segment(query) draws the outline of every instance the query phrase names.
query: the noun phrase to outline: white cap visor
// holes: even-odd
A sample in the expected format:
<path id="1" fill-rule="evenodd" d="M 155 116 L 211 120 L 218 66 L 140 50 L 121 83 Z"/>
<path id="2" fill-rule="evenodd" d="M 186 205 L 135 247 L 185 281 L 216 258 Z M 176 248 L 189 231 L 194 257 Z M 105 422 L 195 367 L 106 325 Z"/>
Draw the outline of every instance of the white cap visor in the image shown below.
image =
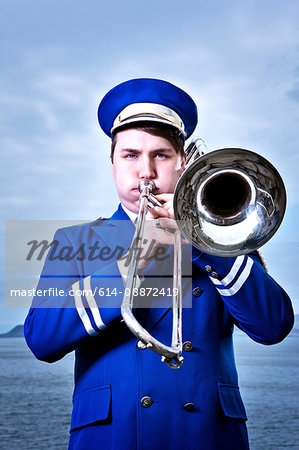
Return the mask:
<path id="1" fill-rule="evenodd" d="M 124 108 L 117 116 L 114 121 L 112 126 L 111 133 L 112 133 L 118 128 L 124 125 L 135 122 L 146 121 L 151 121 L 163 123 L 176 127 L 185 137 L 186 135 L 184 124 L 182 120 L 176 112 L 170 108 L 159 104 L 151 103 L 133 103 Z"/>

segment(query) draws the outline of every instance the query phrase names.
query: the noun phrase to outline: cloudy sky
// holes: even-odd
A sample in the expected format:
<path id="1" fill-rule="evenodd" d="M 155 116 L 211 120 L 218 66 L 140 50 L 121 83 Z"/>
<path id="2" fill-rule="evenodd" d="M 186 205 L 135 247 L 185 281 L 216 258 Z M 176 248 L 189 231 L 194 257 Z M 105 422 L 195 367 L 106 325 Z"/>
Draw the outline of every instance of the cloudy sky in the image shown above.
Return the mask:
<path id="1" fill-rule="evenodd" d="M 279 231 L 263 249 L 271 273 L 285 288 L 294 300 L 295 310 L 299 313 L 298 241 L 299 166 L 298 162 L 299 120 L 299 2 L 295 0 L 200 1 L 152 0 L 146 3 L 129 0 L 108 2 L 96 0 L 0 0 L 1 54 L 1 235 L 7 220 L 59 219 L 76 220 L 90 220 L 102 215 L 110 215 L 114 210 L 117 200 L 109 165 L 109 140 L 97 126 L 97 106 L 102 97 L 114 85 L 132 77 L 155 77 L 168 80 L 188 91 L 198 104 L 200 121 L 195 135 L 203 138 L 211 149 L 228 146 L 243 147 L 262 154 L 278 168 L 285 182 L 288 195 L 288 206 L 285 219 Z M 25 310 L 6 308 L 4 300 L 4 242 L 2 238 L 1 267 L 0 333 L 25 320 Z"/>

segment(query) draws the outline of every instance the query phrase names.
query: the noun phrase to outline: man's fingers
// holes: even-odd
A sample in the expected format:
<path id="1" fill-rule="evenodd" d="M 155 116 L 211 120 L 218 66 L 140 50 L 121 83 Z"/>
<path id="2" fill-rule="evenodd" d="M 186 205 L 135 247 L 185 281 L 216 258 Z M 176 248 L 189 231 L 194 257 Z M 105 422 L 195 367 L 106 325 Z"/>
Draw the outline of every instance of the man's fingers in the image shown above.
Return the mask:
<path id="1" fill-rule="evenodd" d="M 170 215 L 166 209 L 163 208 L 165 207 L 153 207 L 148 211 L 147 215 L 147 218 L 152 219 L 150 218 L 155 219 L 161 217 L 170 217 Z"/>
<path id="2" fill-rule="evenodd" d="M 156 226 L 160 227 L 160 228 L 177 230 L 178 228 L 178 227 L 175 220 L 171 218 L 168 218 L 160 217 L 156 219 L 155 218 L 155 222 Z"/>
<path id="3" fill-rule="evenodd" d="M 155 217 L 159 217 L 159 215 L 163 216 L 164 217 L 169 217 L 174 218 L 173 209 L 173 194 L 164 194 L 166 193 L 162 194 L 155 195 L 155 198 L 163 205 L 159 207 L 158 206 L 152 207 L 150 205 L 150 211 L 152 212 L 152 216 Z M 166 216 L 164 212 L 161 211 L 167 211 L 168 215 Z"/>
<path id="4" fill-rule="evenodd" d="M 155 195 L 155 198 L 161 203 L 165 203 L 171 201 L 172 203 L 173 199 L 173 194 L 169 193 L 162 193 L 164 194 L 159 194 Z"/>

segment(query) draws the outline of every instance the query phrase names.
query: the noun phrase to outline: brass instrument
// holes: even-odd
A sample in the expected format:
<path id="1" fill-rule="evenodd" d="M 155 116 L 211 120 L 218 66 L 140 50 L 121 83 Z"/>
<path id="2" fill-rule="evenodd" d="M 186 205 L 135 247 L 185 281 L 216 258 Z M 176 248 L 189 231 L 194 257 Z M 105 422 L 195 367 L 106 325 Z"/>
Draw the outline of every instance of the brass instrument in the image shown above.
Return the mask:
<path id="1" fill-rule="evenodd" d="M 179 229 L 183 235 L 194 247 L 208 254 L 226 257 L 244 254 L 254 251 L 263 245 L 272 237 L 279 227 L 283 218 L 286 206 L 286 193 L 283 181 L 275 167 L 263 157 L 249 150 L 238 148 L 224 148 L 206 153 L 201 151 L 204 146 L 203 141 L 197 140 L 189 145 L 186 168 L 177 183 L 174 193 L 174 214 Z M 162 359 L 172 368 L 179 368 L 182 364 L 182 303 L 181 280 L 181 240 L 180 231 L 175 232 L 173 288 L 173 326 L 171 348 L 158 341 L 141 326 L 132 313 L 133 305 L 133 289 L 135 285 L 137 273 L 137 244 L 133 252 L 128 271 L 124 297 L 121 309 L 123 319 L 128 327 L 144 346 L 162 355 Z M 140 193 L 140 204 L 135 236 L 135 243 L 142 238 L 148 203 L 154 201 L 153 195 L 154 183 L 150 180 L 142 180 L 139 187 Z"/>
<path id="2" fill-rule="evenodd" d="M 136 227 L 135 236 L 133 240 L 136 244 L 133 248 L 130 263 L 128 270 L 124 296 L 121 308 L 122 316 L 126 324 L 131 331 L 144 345 L 162 356 L 162 361 L 165 361 L 171 368 L 177 368 L 181 366 L 183 359 L 180 355 L 182 351 L 182 301 L 181 278 L 181 237 L 179 229 L 174 234 L 175 243 L 174 250 L 173 303 L 173 321 L 172 342 L 171 347 L 162 344 L 145 330 L 135 318 L 132 311 L 133 307 L 133 290 L 135 286 L 137 271 L 137 263 L 138 243 L 143 235 L 144 223 L 147 207 L 150 201 L 154 203 L 155 201 L 151 193 L 155 186 L 153 181 L 145 179 L 140 182 L 139 189 L 141 193 L 140 198 L 140 204 L 138 217 Z"/>

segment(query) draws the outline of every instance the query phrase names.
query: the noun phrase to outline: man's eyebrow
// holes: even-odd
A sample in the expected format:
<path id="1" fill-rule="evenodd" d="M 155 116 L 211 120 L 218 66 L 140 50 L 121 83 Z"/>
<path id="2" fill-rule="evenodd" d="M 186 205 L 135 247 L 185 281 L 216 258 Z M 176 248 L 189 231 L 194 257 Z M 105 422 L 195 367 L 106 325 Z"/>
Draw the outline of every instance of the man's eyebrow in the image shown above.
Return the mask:
<path id="1" fill-rule="evenodd" d="M 173 151 L 173 149 L 172 148 L 164 147 L 160 147 L 162 148 L 154 149 L 153 152 L 157 153 L 161 152 L 164 153 L 172 153 Z"/>
<path id="2" fill-rule="evenodd" d="M 150 153 L 172 153 L 174 149 L 166 147 L 162 147 L 160 148 L 155 148 L 151 150 L 150 149 Z M 139 149 L 129 148 L 122 148 L 121 147 L 120 152 L 125 152 L 140 153 L 143 151 Z"/>
<path id="3" fill-rule="evenodd" d="M 141 153 L 141 150 L 137 149 L 129 148 L 122 148 L 121 147 L 120 152 L 128 152 Z"/>

